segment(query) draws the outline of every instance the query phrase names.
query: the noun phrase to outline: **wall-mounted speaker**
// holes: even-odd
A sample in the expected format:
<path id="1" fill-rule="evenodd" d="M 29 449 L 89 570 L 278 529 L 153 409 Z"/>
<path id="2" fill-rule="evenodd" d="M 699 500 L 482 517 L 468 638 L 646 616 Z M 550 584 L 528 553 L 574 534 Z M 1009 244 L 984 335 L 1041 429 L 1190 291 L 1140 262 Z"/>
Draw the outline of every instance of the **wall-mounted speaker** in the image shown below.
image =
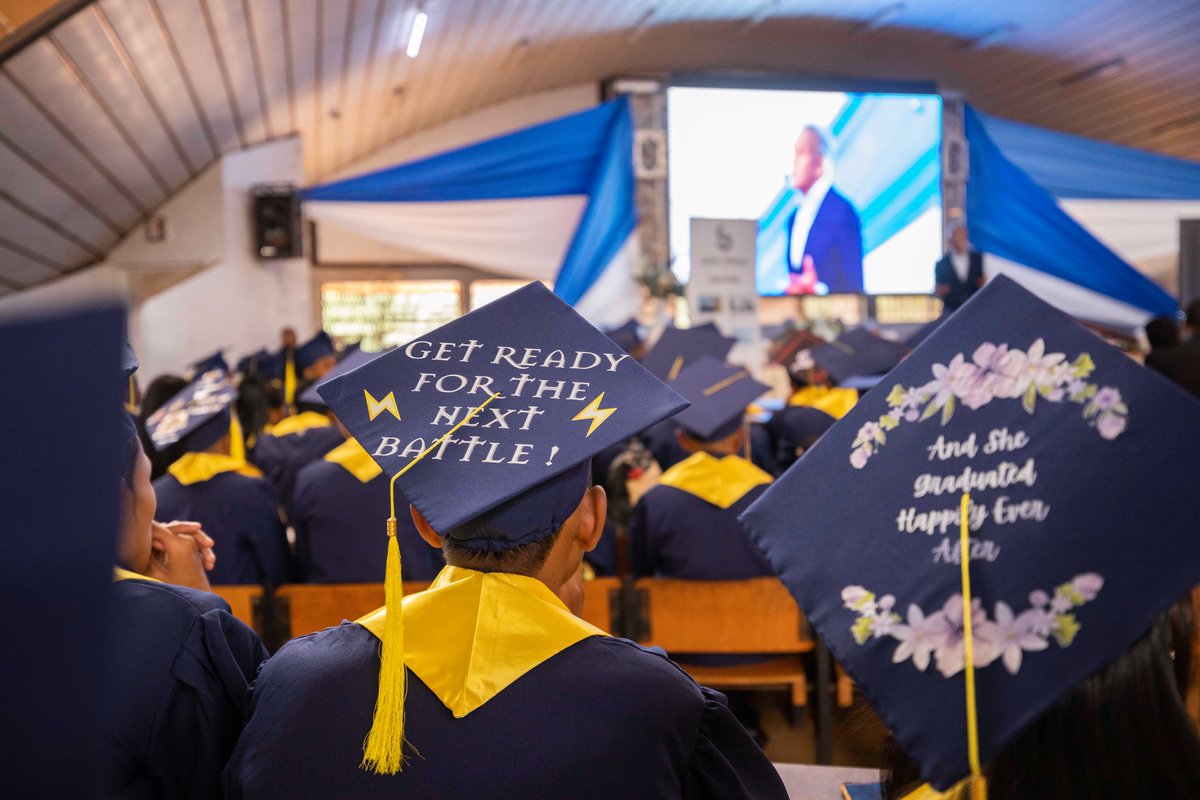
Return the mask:
<path id="1" fill-rule="evenodd" d="M 296 258 L 303 255 L 301 212 L 301 201 L 293 185 L 263 185 L 251 186 L 252 210 L 252 223 L 255 251 L 258 257 L 264 259 Z"/>

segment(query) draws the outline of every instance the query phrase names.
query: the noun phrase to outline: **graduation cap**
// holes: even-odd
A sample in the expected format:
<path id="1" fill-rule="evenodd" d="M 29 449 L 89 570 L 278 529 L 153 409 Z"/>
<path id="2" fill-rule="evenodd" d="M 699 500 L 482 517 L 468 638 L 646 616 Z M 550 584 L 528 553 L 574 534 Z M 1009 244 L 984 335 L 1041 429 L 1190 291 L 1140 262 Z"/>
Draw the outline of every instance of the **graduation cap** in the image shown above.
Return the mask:
<path id="1" fill-rule="evenodd" d="M 317 387 L 318 392 L 354 437 L 375 460 L 435 531 L 479 552 L 506 551 L 554 534 L 575 510 L 590 484 L 590 460 L 594 455 L 684 408 L 687 402 L 651 374 L 541 284 L 532 283 Z M 380 696 L 364 752 L 364 767 L 387 774 L 400 770 L 404 679 L 400 568 L 393 495 L 385 586 L 387 611 L 380 676 Z"/>
<path id="2" fill-rule="evenodd" d="M 332 339 L 329 334 L 321 330 L 305 343 L 296 348 L 294 358 L 296 369 L 302 372 L 323 358 L 336 355 Z"/>
<path id="3" fill-rule="evenodd" d="M 886 373 L 900 361 L 909 350 L 905 345 L 884 339 L 862 328 L 857 328 L 842 334 L 835 340 L 812 349 L 812 356 L 816 364 L 826 370 L 832 380 L 838 383 L 859 375 L 873 375 Z"/>
<path id="4" fill-rule="evenodd" d="M 224 370 L 214 369 L 202 374 L 153 413 L 146 421 L 146 428 L 155 450 L 161 451 L 180 441 L 188 452 L 202 452 L 231 431 L 234 418 L 230 406 L 235 402 L 237 394 Z"/>
<path id="5" fill-rule="evenodd" d="M 19 388 L 0 394 L 0 413 L 7 422 L 0 454 L 0 514 L 6 529 L 4 558 L 0 560 L 0 628 L 21 634 L 0 649 L 0 779 L 6 797 L 102 797 L 104 792 L 106 718 L 112 712 L 108 680 L 120 679 L 105 670 L 114 619 L 109 597 L 115 548 L 119 532 L 122 452 L 136 433 L 121 405 L 130 368 L 128 347 L 122 352 L 124 313 L 117 307 L 20 319 L 0 324 L 0 360 L 6 373 L 19 378 Z M 58 476 L 67 462 L 79 477 L 66 491 Z"/>
<path id="6" fill-rule="evenodd" d="M 139 400 L 136 382 L 133 376 L 141 365 L 128 341 L 123 340 L 120 364 L 120 369 L 123 379 L 123 388 L 126 393 L 125 408 L 131 415 L 139 412 Z"/>
<path id="7" fill-rule="evenodd" d="M 228 364 L 224 358 L 222 350 L 218 350 L 212 354 L 196 361 L 191 365 L 194 377 L 209 372 L 217 370 L 224 372 L 229 372 Z"/>
<path id="8" fill-rule="evenodd" d="M 603 333 L 613 340 L 619 347 L 628 352 L 636 348 L 641 342 L 640 330 L 636 320 L 631 318 L 621 325 L 614 328 L 604 329 Z"/>
<path id="9" fill-rule="evenodd" d="M 350 372 L 380 356 L 380 352 L 364 352 L 357 348 L 346 352 L 337 365 L 323 378 L 319 384 L 315 383 L 302 392 L 298 398 L 301 402 L 312 405 L 325 405 L 325 401 L 318 392 L 319 387 L 333 379 Z"/>
<path id="10" fill-rule="evenodd" d="M 839 422 L 740 517 L 823 640 L 874 706 L 927 781 L 942 790 L 969 775 L 982 781 L 981 764 L 994 756 L 1078 683 L 1125 652 L 1166 608 L 1200 581 L 1200 537 L 1194 535 L 1200 496 L 1190 480 L 1164 479 L 1163 472 L 1193 476 L 1200 468 L 1200 402 L 1136 363 L 1002 275 L 983 288 Z"/>
<path id="11" fill-rule="evenodd" d="M 710 356 L 703 356 L 681 371 L 672 387 L 692 404 L 676 416 L 675 422 L 699 441 L 712 441 L 727 437 L 739 428 L 748 405 L 771 388 L 755 380 L 745 368 L 728 364 Z"/>
<path id="12" fill-rule="evenodd" d="M 734 338 L 721 335 L 715 325 L 710 323 L 703 326 L 685 329 L 671 327 L 664 330 L 658 341 L 642 361 L 646 369 L 661 380 L 674 381 L 684 367 L 702 356 L 710 356 L 723 361 L 736 342 Z"/>

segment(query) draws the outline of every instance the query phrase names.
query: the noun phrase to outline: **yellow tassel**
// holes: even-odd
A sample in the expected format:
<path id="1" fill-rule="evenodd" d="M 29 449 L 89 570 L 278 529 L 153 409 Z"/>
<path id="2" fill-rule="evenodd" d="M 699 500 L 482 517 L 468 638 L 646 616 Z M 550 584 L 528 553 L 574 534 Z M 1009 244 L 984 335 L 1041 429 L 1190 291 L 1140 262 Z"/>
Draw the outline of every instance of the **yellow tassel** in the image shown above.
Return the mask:
<path id="1" fill-rule="evenodd" d="M 402 770 L 404 759 L 404 703 L 407 685 L 404 661 L 404 629 L 401 603 L 403 594 L 400 552 L 396 537 L 397 521 L 394 516 L 387 521 L 388 544 L 385 579 L 385 602 L 386 612 L 377 700 L 371 728 L 364 743 L 363 759 L 359 768 L 381 774 L 394 774 Z"/>
<path id="2" fill-rule="evenodd" d="M 964 633 L 964 670 L 965 674 L 968 745 L 968 757 L 971 770 L 969 795 L 972 800 L 987 800 L 987 786 L 980 760 L 974 662 L 974 634 L 972 618 L 972 598 L 969 565 L 969 518 L 970 498 L 969 493 L 963 493 L 960 505 L 960 561 Z"/>
<path id="3" fill-rule="evenodd" d="M 982 775 L 971 776 L 970 783 L 970 796 L 971 800 L 987 800 L 987 785 L 986 778 Z"/>
<path id="4" fill-rule="evenodd" d="M 230 456 L 235 459 L 245 462 L 246 456 L 245 442 L 239 418 L 235 409 L 231 409 L 230 436 Z"/>
<path id="5" fill-rule="evenodd" d="M 404 763 L 404 703 L 407 685 L 404 661 L 403 591 L 400 553 L 396 535 L 397 531 L 395 485 L 397 480 L 501 394 L 494 393 L 396 473 L 390 481 L 390 516 L 387 523 L 388 543 L 385 577 L 385 618 L 377 699 L 371 728 L 365 739 L 361 769 L 379 774 L 395 774 L 401 771 Z"/>
<path id="6" fill-rule="evenodd" d="M 286 359 L 284 382 L 285 405 L 290 410 L 294 407 L 297 384 L 297 379 L 293 355 L 289 353 Z"/>

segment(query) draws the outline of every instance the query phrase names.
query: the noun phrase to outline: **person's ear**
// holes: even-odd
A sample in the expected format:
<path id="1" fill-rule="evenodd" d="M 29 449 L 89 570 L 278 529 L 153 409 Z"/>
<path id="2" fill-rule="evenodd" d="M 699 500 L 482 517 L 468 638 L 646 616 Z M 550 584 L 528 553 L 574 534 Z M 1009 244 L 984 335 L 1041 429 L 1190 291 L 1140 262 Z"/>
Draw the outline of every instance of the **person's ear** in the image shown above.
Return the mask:
<path id="1" fill-rule="evenodd" d="M 675 429 L 675 437 L 677 442 L 684 451 L 690 453 L 694 453 L 700 448 L 695 439 L 683 432 L 683 429 Z"/>
<path id="2" fill-rule="evenodd" d="M 441 549 L 443 541 L 441 536 L 433 529 L 418 510 L 414 506 L 410 504 L 409 509 L 412 520 L 420 536 L 432 547 L 436 549 Z"/>
<path id="3" fill-rule="evenodd" d="M 577 537 L 584 552 L 591 552 L 596 548 L 603 532 L 607 515 L 607 499 L 605 489 L 598 485 L 593 485 L 585 495 L 585 507 L 591 511 L 581 521 Z"/>

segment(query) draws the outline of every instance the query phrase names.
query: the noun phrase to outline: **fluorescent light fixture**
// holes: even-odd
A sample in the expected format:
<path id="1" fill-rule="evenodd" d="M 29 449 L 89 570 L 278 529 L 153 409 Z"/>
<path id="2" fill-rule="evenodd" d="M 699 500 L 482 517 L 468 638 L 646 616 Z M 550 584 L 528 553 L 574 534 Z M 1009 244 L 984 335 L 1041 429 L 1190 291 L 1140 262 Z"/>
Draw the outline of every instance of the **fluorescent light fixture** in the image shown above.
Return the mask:
<path id="1" fill-rule="evenodd" d="M 419 53 L 425 31 L 428 21 L 428 15 L 423 11 L 418 11 L 414 19 L 406 49 L 406 55 L 411 58 L 415 58 Z"/>
<path id="2" fill-rule="evenodd" d="M 978 37 L 967 42 L 966 48 L 973 50 L 981 50 L 996 44 L 1012 35 L 1017 29 L 1016 25 L 1009 24 L 1005 24 L 984 33 Z"/>
<path id="3" fill-rule="evenodd" d="M 1097 80 L 1115 76 L 1125 71 L 1128 62 L 1122 57 L 1116 57 L 1070 75 L 1061 81 L 1060 85 L 1067 86 L 1090 80 Z"/>
<path id="4" fill-rule="evenodd" d="M 865 33 L 872 32 L 884 27 L 897 18 L 905 9 L 905 4 L 902 2 L 896 2 L 885 7 L 862 22 L 859 27 L 860 32 Z"/>

